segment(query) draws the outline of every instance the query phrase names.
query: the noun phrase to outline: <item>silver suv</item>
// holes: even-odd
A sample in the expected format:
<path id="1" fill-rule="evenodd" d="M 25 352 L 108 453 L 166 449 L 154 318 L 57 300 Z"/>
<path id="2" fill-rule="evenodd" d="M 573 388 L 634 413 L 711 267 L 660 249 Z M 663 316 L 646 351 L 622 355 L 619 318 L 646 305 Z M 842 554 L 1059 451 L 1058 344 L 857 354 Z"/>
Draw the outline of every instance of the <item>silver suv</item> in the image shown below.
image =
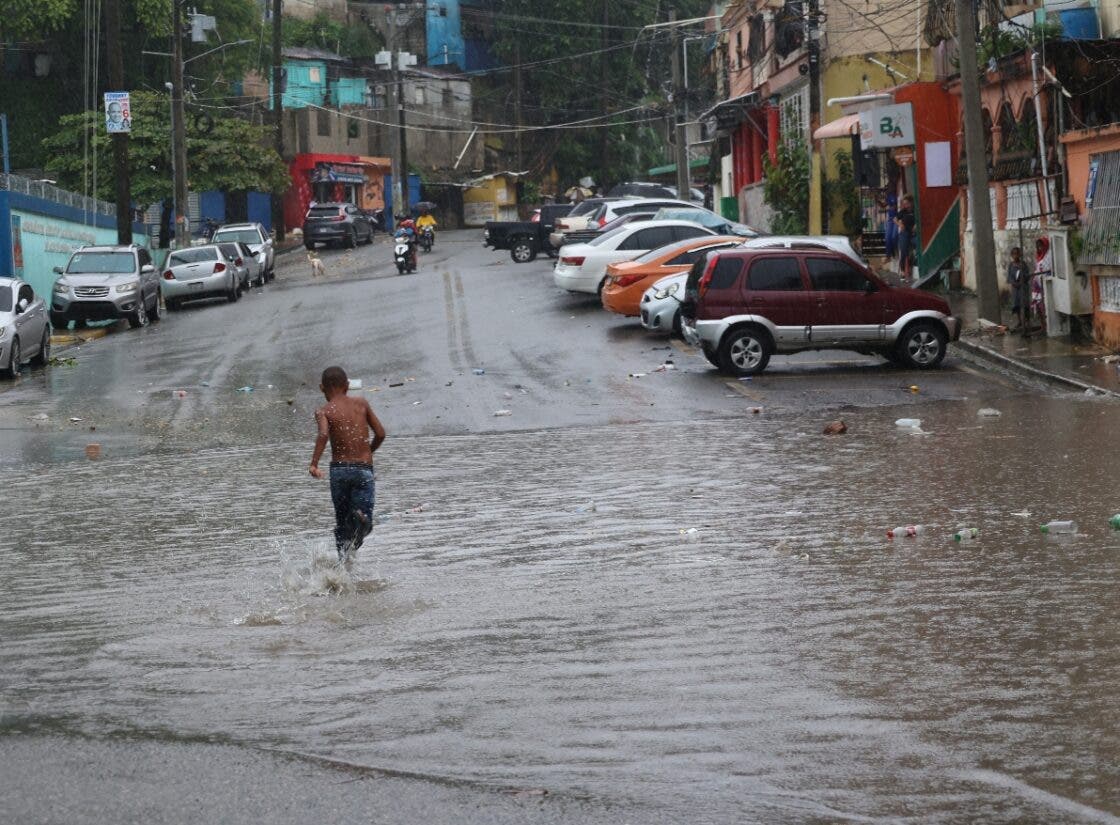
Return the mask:
<path id="1" fill-rule="evenodd" d="M 257 258 L 262 274 L 262 285 L 264 280 L 271 281 L 275 276 L 275 252 L 273 240 L 260 223 L 224 224 L 216 231 L 211 239 L 211 243 L 218 243 L 241 242 L 246 243 Z"/>
<path id="2" fill-rule="evenodd" d="M 134 244 L 126 246 L 83 246 L 73 253 L 65 269 L 58 267 L 53 268 L 59 276 L 53 287 L 50 317 L 52 326 L 57 329 L 66 328 L 71 321 L 82 322 L 127 319 L 133 328 L 146 326 L 150 320 L 159 320 L 159 290 L 158 277 L 148 250 Z"/>

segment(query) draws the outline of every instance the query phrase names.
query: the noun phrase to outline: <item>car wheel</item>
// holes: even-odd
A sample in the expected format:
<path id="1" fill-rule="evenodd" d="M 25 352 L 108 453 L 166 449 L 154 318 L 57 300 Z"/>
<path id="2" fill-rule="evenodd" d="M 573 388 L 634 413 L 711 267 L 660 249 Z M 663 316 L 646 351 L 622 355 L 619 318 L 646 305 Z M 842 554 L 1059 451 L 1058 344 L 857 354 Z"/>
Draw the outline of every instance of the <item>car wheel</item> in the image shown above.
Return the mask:
<path id="1" fill-rule="evenodd" d="M 371 225 L 368 230 L 366 241 L 366 245 L 371 245 L 374 241 L 374 229 Z"/>
<path id="2" fill-rule="evenodd" d="M 514 241 L 510 249 L 511 259 L 517 263 L 527 263 L 533 261 L 537 255 L 531 243 L 527 239 L 519 238 Z"/>
<path id="3" fill-rule="evenodd" d="M 906 328 L 898 341 L 897 352 L 906 366 L 917 369 L 931 369 L 939 365 L 945 356 L 949 337 L 943 327 L 933 321 L 919 321 Z"/>
<path id="4" fill-rule="evenodd" d="M 275 271 L 273 267 L 267 271 L 265 278 L 266 282 L 272 282 L 275 278 Z"/>
<path id="5" fill-rule="evenodd" d="M 345 248 L 350 249 L 354 249 L 357 245 L 357 235 L 356 230 L 352 227 L 344 243 Z"/>
<path id="6" fill-rule="evenodd" d="M 141 296 L 136 309 L 128 318 L 129 326 L 134 329 L 146 327 L 149 321 L 148 312 Z"/>
<path id="7" fill-rule="evenodd" d="M 767 365 L 772 353 L 772 344 L 768 334 L 753 326 L 735 328 L 725 335 L 718 352 L 721 369 L 736 376 L 747 376 L 761 373 Z"/>
<path id="8" fill-rule="evenodd" d="M 51 355 L 51 330 L 49 327 L 44 330 L 39 351 L 31 360 L 32 365 L 36 367 L 44 367 L 49 363 Z"/>
<path id="9" fill-rule="evenodd" d="M 6 373 L 9 378 L 15 379 L 20 375 L 22 360 L 22 356 L 19 338 L 14 338 L 12 342 L 8 367 L 7 366 Z"/>
<path id="10" fill-rule="evenodd" d="M 226 298 L 229 303 L 234 303 L 238 301 L 240 296 L 240 292 L 238 286 L 238 282 L 235 277 L 231 282 L 230 286 L 226 293 Z"/>
<path id="11" fill-rule="evenodd" d="M 701 347 L 704 356 L 709 363 L 719 369 L 721 367 L 717 353 L 709 344 L 703 343 Z"/>
<path id="12" fill-rule="evenodd" d="M 406 265 L 402 263 L 397 263 L 398 272 L 400 275 L 404 275 L 406 273 L 407 269 Z"/>
<path id="13" fill-rule="evenodd" d="M 161 319 L 160 304 L 160 294 L 157 292 L 154 298 L 152 306 L 148 313 L 150 322 L 157 322 Z"/>

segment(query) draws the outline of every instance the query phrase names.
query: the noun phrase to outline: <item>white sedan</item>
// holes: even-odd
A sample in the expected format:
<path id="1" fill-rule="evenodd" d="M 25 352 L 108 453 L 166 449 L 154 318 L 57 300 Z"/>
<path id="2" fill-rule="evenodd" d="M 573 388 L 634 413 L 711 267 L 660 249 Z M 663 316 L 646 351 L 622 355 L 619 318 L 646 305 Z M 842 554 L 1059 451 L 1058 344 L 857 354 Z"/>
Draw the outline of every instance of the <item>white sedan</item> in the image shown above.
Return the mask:
<path id="1" fill-rule="evenodd" d="M 556 286 L 567 291 L 599 294 L 606 279 L 606 268 L 608 264 L 635 258 L 649 251 L 679 241 L 716 233 L 704 227 L 686 221 L 668 220 L 636 222 L 622 226 L 595 238 L 591 242 L 565 245 L 560 249 L 559 258 L 554 270 L 553 279 Z"/>

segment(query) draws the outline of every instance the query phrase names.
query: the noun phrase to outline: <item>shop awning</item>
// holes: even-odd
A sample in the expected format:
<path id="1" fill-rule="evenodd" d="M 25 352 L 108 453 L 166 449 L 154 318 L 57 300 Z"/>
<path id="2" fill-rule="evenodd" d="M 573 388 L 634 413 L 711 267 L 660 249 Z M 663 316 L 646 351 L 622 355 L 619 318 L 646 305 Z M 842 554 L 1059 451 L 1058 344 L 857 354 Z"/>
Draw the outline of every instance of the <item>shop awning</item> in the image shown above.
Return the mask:
<path id="1" fill-rule="evenodd" d="M 859 134 L 860 126 L 859 113 L 842 116 L 821 126 L 815 131 L 813 136 L 815 140 L 820 140 L 832 138 L 844 138 Z"/>
<path id="2" fill-rule="evenodd" d="M 760 102 L 760 94 L 755 91 L 719 103 L 703 113 L 699 118 L 700 122 L 705 123 L 711 132 L 719 130 L 731 130 L 747 119 L 749 110 L 757 107 Z"/>

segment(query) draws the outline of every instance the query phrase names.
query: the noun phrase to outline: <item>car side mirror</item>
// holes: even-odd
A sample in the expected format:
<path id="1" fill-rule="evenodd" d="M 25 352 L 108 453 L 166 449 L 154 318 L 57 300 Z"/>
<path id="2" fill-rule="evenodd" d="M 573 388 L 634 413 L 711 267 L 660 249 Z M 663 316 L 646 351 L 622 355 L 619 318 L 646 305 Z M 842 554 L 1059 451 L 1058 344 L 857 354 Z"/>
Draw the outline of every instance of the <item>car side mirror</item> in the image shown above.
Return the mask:
<path id="1" fill-rule="evenodd" d="M 154 272 L 156 270 L 152 264 L 144 264 L 141 268 L 141 273 L 146 274 Z"/>
<path id="2" fill-rule="evenodd" d="M 53 269 L 54 274 L 62 275 L 63 273 L 63 268 L 61 266 L 57 266 L 53 267 Z"/>
<path id="3" fill-rule="evenodd" d="M 865 291 L 868 295 L 878 291 L 878 286 L 872 281 L 868 280 L 865 287 Z"/>
<path id="4" fill-rule="evenodd" d="M 29 303 L 26 298 L 19 300 L 16 306 L 16 313 L 21 314 L 27 310 L 29 306 Z"/>

